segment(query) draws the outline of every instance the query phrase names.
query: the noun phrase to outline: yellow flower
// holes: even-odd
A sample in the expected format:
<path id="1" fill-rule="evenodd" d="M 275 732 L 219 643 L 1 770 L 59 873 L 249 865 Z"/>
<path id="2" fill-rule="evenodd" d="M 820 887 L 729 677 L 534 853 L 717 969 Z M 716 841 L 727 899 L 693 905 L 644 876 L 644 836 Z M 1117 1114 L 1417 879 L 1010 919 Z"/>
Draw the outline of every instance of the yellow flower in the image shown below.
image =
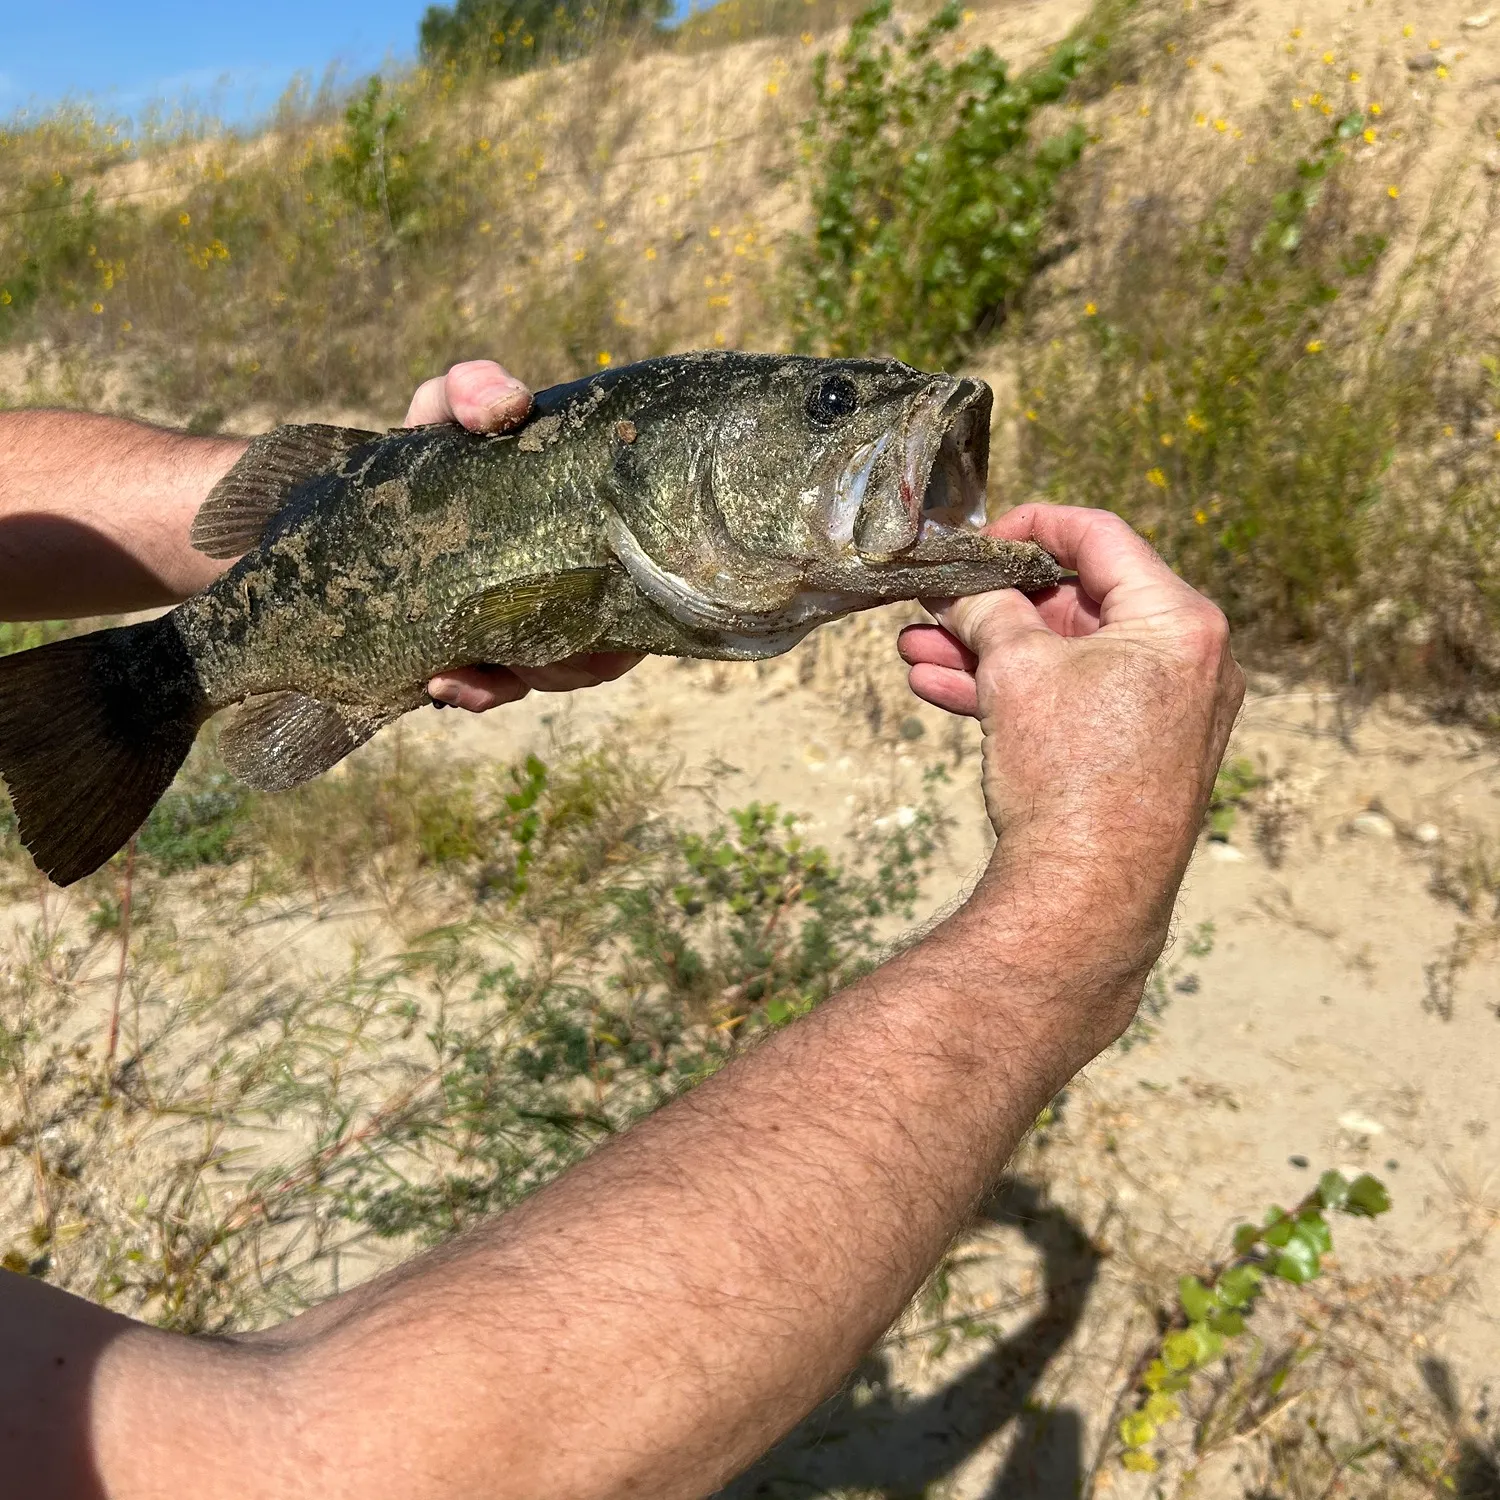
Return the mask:
<path id="1" fill-rule="evenodd" d="M 810 46 L 814 39 L 812 32 L 803 32 L 799 39 L 803 46 Z"/>
<path id="2" fill-rule="evenodd" d="M 1449 74 L 1447 67 L 1443 65 L 1439 65 L 1435 71 L 1437 78 L 1442 79 L 1448 78 Z"/>
<path id="3" fill-rule="evenodd" d="M 13 302 L 12 294 L 6 289 L 0 289 L 0 305 L 9 305 Z"/>
<path id="4" fill-rule="evenodd" d="M 1305 352 L 1311 355 L 1315 355 L 1321 352 L 1323 348 L 1323 341 L 1319 339 L 1311 339 L 1305 345 Z"/>
<path id="5" fill-rule="evenodd" d="M 1358 84 L 1361 80 L 1361 74 L 1357 71 L 1351 70 L 1348 75 L 1347 81 L 1352 84 Z"/>
<path id="6" fill-rule="evenodd" d="M 719 238 L 722 233 L 721 227 L 717 225 L 712 225 L 709 229 L 709 234 L 710 238 L 715 239 Z"/>
<path id="7" fill-rule="evenodd" d="M 1225 133 L 1228 129 L 1228 122 L 1221 118 L 1216 118 L 1213 123 L 1215 130 L 1220 133 Z"/>
<path id="8" fill-rule="evenodd" d="M 1378 102 L 1372 102 L 1368 107 L 1370 114 L 1375 117 L 1379 117 L 1382 112 L 1382 105 Z"/>
<path id="9" fill-rule="evenodd" d="M 1335 61 L 1335 54 L 1331 51 L 1326 51 L 1322 56 L 1322 62 L 1326 65 L 1331 66 Z"/>
<path id="10" fill-rule="evenodd" d="M 487 138 L 481 138 L 478 142 L 478 149 L 482 152 L 489 152 L 491 148 L 491 141 Z"/>
<path id="11" fill-rule="evenodd" d="M 1387 189 L 1388 197 L 1394 200 L 1399 198 L 1400 192 L 1399 186 L 1392 184 Z"/>
<path id="12" fill-rule="evenodd" d="M 130 320 L 126 320 L 120 324 L 120 332 L 127 333 L 133 331 L 133 324 Z"/>
<path id="13" fill-rule="evenodd" d="M 1194 432 L 1203 432 L 1207 430 L 1209 425 L 1207 421 L 1195 412 L 1190 412 L 1186 418 L 1186 425 Z"/>
<path id="14" fill-rule="evenodd" d="M 965 25 L 970 24 L 976 19 L 976 13 L 971 9 L 965 9 L 962 13 L 962 20 Z"/>
<path id="15" fill-rule="evenodd" d="M 1330 104 L 1325 103 L 1320 106 L 1320 112 L 1327 116 L 1331 116 L 1333 110 Z"/>
<path id="16" fill-rule="evenodd" d="M 1157 466 L 1147 471 L 1145 477 L 1148 483 L 1155 487 L 1163 489 L 1167 488 L 1167 479 L 1163 470 Z"/>
<path id="17" fill-rule="evenodd" d="M 492 232 L 492 224 L 487 221 L 480 224 L 478 232 L 481 234 L 488 234 Z"/>
<path id="18" fill-rule="evenodd" d="M 1378 132 L 1372 127 L 1367 127 L 1363 133 L 1363 138 L 1366 143 L 1371 144 L 1375 143 Z"/>
<path id="19" fill-rule="evenodd" d="M 1442 430 L 1442 435 L 1445 437 L 1452 437 L 1454 433 L 1454 428 L 1450 425 L 1445 425 Z"/>
<path id="20" fill-rule="evenodd" d="M 1084 313 L 1086 317 L 1094 317 L 1097 313 L 1097 305 L 1092 301 L 1088 301 L 1085 306 Z"/>
<path id="21" fill-rule="evenodd" d="M 586 250 L 580 248 L 574 252 L 572 259 L 576 263 L 582 262 L 586 257 Z"/>
<path id="22" fill-rule="evenodd" d="M 767 82 L 765 86 L 765 91 L 768 96 L 775 97 L 779 92 L 779 83 L 774 79 Z"/>
<path id="23" fill-rule="evenodd" d="M 609 366 L 612 362 L 612 356 L 610 352 L 606 351 L 601 351 L 597 354 L 596 361 L 599 367 L 603 368 Z"/>
<path id="24" fill-rule="evenodd" d="M 1207 514 L 1203 509 L 1199 508 L 1194 513 L 1193 518 L 1196 524 L 1200 526 L 1205 525 L 1208 518 Z"/>
<path id="25" fill-rule="evenodd" d="M 191 216 L 188 212 L 184 211 L 179 214 L 178 222 L 181 227 L 188 227 L 191 223 Z"/>
<path id="26" fill-rule="evenodd" d="M 1414 32 L 1414 28 L 1411 24 L 1403 25 L 1402 32 L 1403 37 L 1410 38 Z"/>
<path id="27" fill-rule="evenodd" d="M 1289 34 L 1293 40 L 1297 40 L 1301 38 L 1303 34 L 1303 29 L 1299 26 L 1292 29 Z"/>
<path id="28" fill-rule="evenodd" d="M 1138 114 L 1142 117 L 1146 117 L 1150 115 L 1151 110 L 1149 104 L 1143 103 L 1139 108 Z"/>
<path id="29" fill-rule="evenodd" d="M 1170 448 L 1175 443 L 1175 438 L 1173 434 L 1169 432 L 1162 432 L 1159 439 L 1162 446 Z"/>
<path id="30" fill-rule="evenodd" d="M 606 221 L 601 218 L 595 221 L 594 227 L 596 231 L 603 231 L 606 227 Z"/>
<path id="31" fill-rule="evenodd" d="M 1024 414 L 1027 421 L 1034 422 L 1038 420 L 1038 414 L 1034 408 L 1028 407 Z"/>
<path id="32" fill-rule="evenodd" d="M 1493 436 L 1496 442 L 1500 442 L 1500 430 L 1496 430 Z"/>
<path id="33" fill-rule="evenodd" d="M 1303 106 L 1303 102 L 1300 98 L 1292 98 L 1291 106 L 1294 111 L 1302 110 Z"/>
<path id="34" fill-rule="evenodd" d="M 655 247 L 647 247 L 644 253 L 644 258 L 648 261 L 654 261 L 657 257 L 657 252 Z"/>
<path id="35" fill-rule="evenodd" d="M 1207 117 L 1204 113 L 1200 112 L 1194 115 L 1194 125 L 1201 127 L 1207 125 Z"/>
<path id="36" fill-rule="evenodd" d="M 1428 45 L 1430 50 L 1439 50 L 1443 44 L 1439 38 L 1430 38 Z"/>
<path id="37" fill-rule="evenodd" d="M 104 307 L 102 303 L 98 302 L 94 302 L 91 308 L 92 314 L 99 315 L 104 312 Z"/>
<path id="38" fill-rule="evenodd" d="M 1320 92 L 1315 92 L 1309 95 L 1308 102 L 1314 106 L 1319 106 L 1324 102 Z"/>

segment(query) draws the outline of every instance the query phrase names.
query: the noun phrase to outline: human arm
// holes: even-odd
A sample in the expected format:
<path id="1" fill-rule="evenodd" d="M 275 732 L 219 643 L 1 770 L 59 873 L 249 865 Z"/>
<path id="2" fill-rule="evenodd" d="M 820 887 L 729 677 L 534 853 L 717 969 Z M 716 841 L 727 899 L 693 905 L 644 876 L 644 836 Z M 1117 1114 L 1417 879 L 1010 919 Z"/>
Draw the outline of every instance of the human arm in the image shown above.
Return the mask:
<path id="1" fill-rule="evenodd" d="M 1010 593 L 946 606 L 943 630 L 909 631 L 902 641 L 921 695 L 983 720 L 985 790 L 999 842 L 971 900 L 914 947 L 598 1152 L 517 1209 L 432 1255 L 259 1337 L 201 1344 L 137 1326 L 31 1286 L 0 1370 L 0 1407 L 14 1416 L 0 1436 L 0 1468 L 29 1479 L 28 1494 L 120 1499 L 173 1491 L 212 1496 L 586 1497 L 703 1495 L 755 1456 L 831 1389 L 896 1314 L 995 1177 L 1042 1104 L 1128 1024 L 1158 950 L 1242 689 L 1220 614 L 1167 571 L 1120 522 L 1088 512 L 1029 508 L 1004 519 L 1004 535 L 1034 535 L 1081 575 L 1035 606 Z M 90 1462 L 86 1484 L 65 1474 L 69 1410 Z"/>
<path id="2" fill-rule="evenodd" d="M 209 558 L 190 545 L 191 522 L 206 495 L 245 452 L 246 438 L 192 435 L 122 418 L 76 411 L 25 410 L 0 412 L 0 620 L 58 619 L 135 611 L 173 604 L 211 583 L 230 563 Z M 527 388 L 492 361 L 470 361 L 424 383 L 414 395 L 406 420 L 408 425 L 455 421 L 475 431 L 501 431 L 525 418 L 532 400 Z M 618 653 L 598 653 L 530 671 L 472 668 L 436 676 L 428 686 L 435 699 L 477 712 L 524 696 L 532 688 L 558 692 L 618 677 L 639 658 Z"/>

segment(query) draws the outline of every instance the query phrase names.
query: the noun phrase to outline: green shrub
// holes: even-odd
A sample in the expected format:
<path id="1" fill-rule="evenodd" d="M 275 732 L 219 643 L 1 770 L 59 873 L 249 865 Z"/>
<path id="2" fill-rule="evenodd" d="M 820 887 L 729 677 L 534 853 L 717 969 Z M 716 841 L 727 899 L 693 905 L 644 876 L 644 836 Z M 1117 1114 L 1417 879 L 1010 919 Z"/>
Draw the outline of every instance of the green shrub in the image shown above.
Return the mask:
<path id="1" fill-rule="evenodd" d="M 666 0 L 456 0 L 455 5 L 429 5 L 420 25 L 420 53 L 429 66 L 453 66 L 511 73 L 527 71 L 544 58 L 569 58 L 583 55 L 602 35 L 642 27 L 660 21 L 671 8 Z"/>
<path id="2" fill-rule="evenodd" d="M 944 60 L 940 50 L 964 23 L 956 0 L 908 37 L 892 24 L 890 0 L 883 0 L 860 16 L 836 56 L 820 55 L 814 64 L 815 113 L 805 128 L 805 151 L 812 183 L 813 234 L 795 248 L 791 264 L 794 329 L 802 347 L 842 355 L 889 351 L 916 364 L 950 364 L 992 332 L 1034 272 L 1058 181 L 1080 157 L 1087 137 L 1077 122 L 1034 142 L 1038 112 L 1059 100 L 1106 38 L 1070 36 L 1041 64 L 1012 78 L 1008 64 L 985 45 Z"/>
<path id="3" fill-rule="evenodd" d="M 1347 684 L 1378 688 L 1400 683 L 1480 698 L 1500 683 L 1500 445 L 1493 440 L 1500 406 L 1479 358 L 1494 329 L 1491 305 L 1471 296 L 1474 244 L 1484 244 L 1495 206 L 1462 212 L 1453 190 L 1441 194 L 1426 225 L 1405 222 L 1393 165 L 1370 145 L 1391 127 L 1354 98 L 1265 120 L 1244 149 L 1213 130 L 1205 135 L 1220 158 L 1188 165 L 1204 195 L 1145 195 L 1133 205 L 1124 237 L 1092 265 L 1077 303 L 1021 346 L 1020 453 L 1013 496 L 1112 506 L 1146 534 L 1178 569 L 1223 605 L 1248 649 L 1300 652 Z"/>

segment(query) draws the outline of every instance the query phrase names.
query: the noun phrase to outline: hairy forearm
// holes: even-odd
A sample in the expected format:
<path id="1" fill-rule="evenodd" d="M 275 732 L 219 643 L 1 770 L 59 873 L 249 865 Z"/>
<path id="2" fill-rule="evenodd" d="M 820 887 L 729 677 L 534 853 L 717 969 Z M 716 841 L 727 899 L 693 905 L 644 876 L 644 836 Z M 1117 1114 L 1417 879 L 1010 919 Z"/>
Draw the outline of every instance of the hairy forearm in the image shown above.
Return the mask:
<path id="1" fill-rule="evenodd" d="M 265 1490 L 245 1488 L 245 1459 L 227 1444 L 224 1473 L 197 1474 L 196 1493 L 392 1497 L 703 1495 L 746 1464 L 832 1389 L 896 1315 L 990 1185 L 1039 1109 L 1098 1042 L 1054 1034 L 1048 1014 L 1069 986 L 1100 983 L 1098 966 L 1033 946 L 1042 921 L 1033 903 L 998 901 L 960 913 L 907 955 L 864 980 L 595 1155 L 521 1207 L 444 1250 L 245 1346 L 239 1377 L 256 1385 L 267 1438 L 254 1463 Z M 117 1379 L 102 1382 L 98 1434 L 103 1471 L 128 1472 L 141 1458 L 142 1432 L 194 1431 L 219 1405 L 212 1378 L 183 1381 L 188 1400 L 165 1431 L 134 1403 L 151 1384 L 128 1372 L 155 1336 L 129 1354 L 122 1344 Z M 1139 989 L 1135 963 L 1109 966 L 1109 986 Z"/>
<path id="2" fill-rule="evenodd" d="M 0 618 L 18 620 L 123 612 L 175 602 L 209 583 L 225 566 L 196 552 L 188 542 L 192 518 L 207 493 L 244 451 L 243 439 L 188 436 L 119 418 L 76 412 L 43 410 L 0 413 Z"/>

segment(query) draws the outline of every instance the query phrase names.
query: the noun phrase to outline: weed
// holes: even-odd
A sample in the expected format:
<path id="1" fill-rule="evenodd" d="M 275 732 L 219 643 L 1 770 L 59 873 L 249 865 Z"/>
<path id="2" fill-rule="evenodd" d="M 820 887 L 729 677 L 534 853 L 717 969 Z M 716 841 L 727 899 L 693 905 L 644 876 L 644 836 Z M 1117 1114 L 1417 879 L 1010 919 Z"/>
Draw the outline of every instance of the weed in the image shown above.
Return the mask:
<path id="1" fill-rule="evenodd" d="M 758 803 L 732 813 L 727 824 L 699 831 L 666 814 L 664 777 L 612 750 L 577 750 L 508 767 L 460 767 L 372 746 L 338 775 L 277 799 L 227 791 L 210 770 L 192 769 L 132 865 L 108 868 L 79 888 L 91 908 L 52 903 L 19 928 L 0 958 L 0 1069 L 11 1105 L 1 1122 L 0 1189 L 9 1237 L 7 1263 L 171 1328 L 243 1328 L 277 1317 L 525 1195 L 610 1134 L 713 1071 L 739 1046 L 820 1000 L 879 959 L 892 924 L 908 916 L 943 829 L 933 800 L 873 832 L 846 865 L 800 837 L 794 817 Z M 341 943 L 326 918 L 353 918 L 360 887 L 399 894 L 399 926 L 380 914 L 374 931 Z M 322 920 L 294 898 L 317 876 Z"/>
<path id="2" fill-rule="evenodd" d="M 938 46 L 962 26 L 962 7 L 952 2 L 909 37 L 891 23 L 891 6 L 884 0 L 860 16 L 836 56 L 821 55 L 814 64 L 815 113 L 805 133 L 815 231 L 793 254 L 795 324 L 801 345 L 834 354 L 866 354 L 887 349 L 916 364 L 950 362 L 991 332 L 1032 274 L 1057 182 L 1081 155 L 1086 133 L 1075 124 L 1037 144 L 1031 134 L 1038 111 L 1061 97 L 1089 57 L 1089 43 L 1069 38 L 1041 65 L 1012 80 L 1008 64 L 985 46 L 944 62 Z"/>
<path id="3" fill-rule="evenodd" d="M 1483 243 L 1497 211 L 1492 197 L 1464 204 L 1450 184 L 1424 224 L 1409 225 L 1389 179 L 1398 170 L 1364 143 L 1390 124 L 1365 112 L 1352 85 L 1348 98 L 1265 118 L 1244 150 L 1216 136 L 1189 170 L 1201 194 L 1187 201 L 1146 194 L 1133 202 L 1125 234 L 1087 269 L 1084 294 L 1021 351 L 1020 492 L 1091 503 L 1105 495 L 1184 573 L 1221 603 L 1251 649 L 1301 651 L 1348 684 L 1369 690 L 1406 682 L 1482 706 L 1500 678 L 1493 648 L 1500 616 L 1500 554 L 1495 551 L 1495 463 L 1481 361 L 1489 305 L 1475 292 L 1472 225 Z M 1435 462 L 1445 475 L 1436 492 L 1429 481 Z"/>

